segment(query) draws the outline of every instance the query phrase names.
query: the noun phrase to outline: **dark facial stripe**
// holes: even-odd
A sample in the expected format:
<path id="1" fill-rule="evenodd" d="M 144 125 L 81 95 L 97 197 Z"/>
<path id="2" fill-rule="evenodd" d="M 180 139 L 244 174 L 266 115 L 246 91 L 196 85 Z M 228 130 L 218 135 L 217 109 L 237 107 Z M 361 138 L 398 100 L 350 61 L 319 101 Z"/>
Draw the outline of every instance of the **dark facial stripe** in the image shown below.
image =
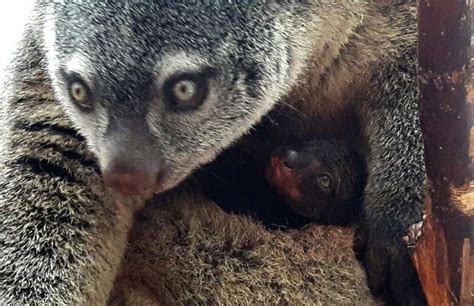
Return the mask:
<path id="1" fill-rule="evenodd" d="M 35 157 L 25 156 L 15 161 L 16 164 L 23 167 L 25 166 L 30 168 L 32 172 L 38 175 L 47 175 L 51 177 L 56 177 L 66 181 L 70 183 L 77 183 L 78 181 L 74 175 L 64 167 L 60 165 L 51 162 L 51 161 L 44 159 Z"/>
<path id="2" fill-rule="evenodd" d="M 97 174 L 100 174 L 100 170 L 95 160 L 87 158 L 86 158 L 81 154 L 73 150 L 64 148 L 64 147 L 58 144 L 54 143 L 47 143 L 41 145 L 41 149 L 45 149 L 46 150 L 51 149 L 55 152 L 57 152 L 61 154 L 67 160 L 71 161 L 75 161 L 79 163 L 84 167 L 93 169 Z"/>
<path id="3" fill-rule="evenodd" d="M 81 135 L 74 129 L 69 127 L 59 125 L 48 122 L 37 122 L 33 123 L 23 122 L 17 122 L 13 128 L 21 130 L 28 132 L 33 132 L 46 131 L 49 133 L 53 133 L 57 135 L 74 138 L 76 140 L 80 142 L 84 142 L 85 138 Z"/>

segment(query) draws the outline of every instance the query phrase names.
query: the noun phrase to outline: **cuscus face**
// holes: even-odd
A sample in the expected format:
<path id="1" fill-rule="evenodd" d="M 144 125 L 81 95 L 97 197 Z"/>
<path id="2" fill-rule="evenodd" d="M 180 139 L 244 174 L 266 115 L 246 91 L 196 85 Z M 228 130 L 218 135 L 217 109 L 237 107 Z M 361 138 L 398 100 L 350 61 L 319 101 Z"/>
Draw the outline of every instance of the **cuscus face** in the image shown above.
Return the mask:
<path id="1" fill-rule="evenodd" d="M 278 147 L 273 153 L 267 168 L 267 178 L 269 182 L 282 196 L 293 211 L 316 222 L 324 224 L 337 224 L 346 225 L 357 221 L 360 214 L 360 205 L 362 201 L 362 193 L 366 178 L 364 166 L 360 157 L 343 141 L 324 139 L 316 139 L 310 142 L 297 146 Z"/>
<path id="2" fill-rule="evenodd" d="M 106 183 L 125 194 L 138 194 L 164 191 L 176 185 L 202 164 L 210 161 L 221 151 L 249 130 L 289 89 L 297 80 L 309 55 L 309 46 L 304 46 L 299 27 L 304 23 L 304 14 L 300 14 L 297 25 L 290 16 L 295 9 L 294 4 L 282 4 L 276 1 L 234 2 L 239 4 L 228 4 L 224 1 L 211 1 L 208 5 L 183 4 L 178 1 L 49 1 L 43 33 L 49 73 L 58 99 L 75 125 L 86 138 L 91 149 L 97 155 Z"/>

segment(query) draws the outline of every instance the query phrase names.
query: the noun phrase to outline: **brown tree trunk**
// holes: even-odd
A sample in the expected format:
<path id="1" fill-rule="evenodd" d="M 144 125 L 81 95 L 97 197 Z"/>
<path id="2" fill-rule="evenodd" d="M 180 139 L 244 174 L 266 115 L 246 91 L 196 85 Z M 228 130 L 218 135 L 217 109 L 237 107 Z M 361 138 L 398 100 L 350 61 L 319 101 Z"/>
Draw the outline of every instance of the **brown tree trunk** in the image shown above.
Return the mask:
<path id="1" fill-rule="evenodd" d="M 413 256 L 429 305 L 473 305 L 474 277 L 474 241 L 473 237 L 474 213 L 474 182 L 471 175 L 472 163 L 474 156 L 473 141 L 469 147 L 470 139 L 474 139 L 474 135 L 471 131 L 472 93 L 469 70 L 470 40 L 470 15 L 469 4 L 464 0 L 419 0 L 419 83 L 421 94 L 420 100 L 423 132 L 425 141 L 427 170 L 429 181 L 429 191 L 426 197 L 426 217 L 423 228 L 423 235 L 417 246 Z"/>

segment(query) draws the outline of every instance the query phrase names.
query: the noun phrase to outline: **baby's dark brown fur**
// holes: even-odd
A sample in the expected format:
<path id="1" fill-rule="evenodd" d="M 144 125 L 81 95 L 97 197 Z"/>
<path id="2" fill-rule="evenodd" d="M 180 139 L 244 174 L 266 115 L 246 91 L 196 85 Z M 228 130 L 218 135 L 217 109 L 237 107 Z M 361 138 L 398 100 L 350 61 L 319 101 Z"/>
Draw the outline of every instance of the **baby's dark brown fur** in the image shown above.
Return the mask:
<path id="1" fill-rule="evenodd" d="M 364 164 L 360 156 L 344 140 L 328 139 L 315 139 L 301 145 L 280 147 L 274 151 L 267 167 L 267 178 L 270 183 L 285 200 L 288 206 L 295 212 L 320 224 L 331 224 L 348 225 L 359 221 L 363 189 L 365 185 L 366 177 Z"/>

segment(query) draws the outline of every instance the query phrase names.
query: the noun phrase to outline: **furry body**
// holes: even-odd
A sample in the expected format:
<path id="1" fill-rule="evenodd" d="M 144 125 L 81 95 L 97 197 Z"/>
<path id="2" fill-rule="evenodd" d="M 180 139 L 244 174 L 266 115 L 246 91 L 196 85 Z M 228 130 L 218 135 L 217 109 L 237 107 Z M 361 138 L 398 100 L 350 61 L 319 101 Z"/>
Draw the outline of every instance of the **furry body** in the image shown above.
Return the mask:
<path id="1" fill-rule="evenodd" d="M 127 251 L 122 270 L 118 277 L 109 304 L 114 305 L 230 305 L 243 304 L 247 305 L 262 304 L 326 304 L 376 305 L 368 289 L 364 272 L 354 255 L 352 248 L 354 231 L 350 228 L 312 225 L 300 230 L 282 231 L 270 231 L 251 218 L 224 213 L 219 207 L 202 197 L 188 194 L 174 195 L 144 209 L 137 220 L 137 224 L 130 236 L 130 245 Z"/>
<path id="2" fill-rule="evenodd" d="M 44 67 L 43 54 L 36 41 L 32 29 L 28 29 L 23 43 L 8 81 L 2 102 L 2 126 L 0 194 L 1 235 L 0 244 L 1 261 L 0 280 L 0 304 L 47 303 L 59 304 L 68 303 L 100 303 L 107 299 L 125 248 L 127 235 L 132 223 L 133 212 L 143 204 L 143 200 L 123 198 L 105 189 L 93 156 L 87 148 L 83 137 L 75 130 L 53 96 Z"/>
<path id="3" fill-rule="evenodd" d="M 13 62 L 10 83 L 3 93 L 1 113 L 4 129 L 0 169 L 1 253 L 1 303 L 105 303 L 124 250 L 126 233 L 131 226 L 133 213 L 144 203 L 141 199 L 124 199 L 105 187 L 89 151 L 96 157 L 101 173 L 107 178 L 129 178 L 123 182 L 110 184 L 117 190 L 126 185 L 135 191 L 144 182 L 148 191 L 163 192 L 176 186 L 203 164 L 208 163 L 234 143 L 243 151 L 242 161 L 248 159 L 262 165 L 275 144 L 286 140 L 338 134 L 353 140 L 368 164 L 368 182 L 364 193 L 362 237 L 359 252 L 365 263 L 372 292 L 395 302 L 419 300 L 419 286 L 402 239 L 410 225 L 421 221 L 424 177 L 423 150 L 419 125 L 415 73 L 416 22 L 409 6 L 377 6 L 370 1 L 332 3 L 264 1 L 247 5 L 235 3 L 187 6 L 167 1 L 116 2 L 39 1 L 34 18 Z M 169 102 L 169 82 L 177 77 L 202 78 L 207 94 L 190 111 L 176 111 Z M 79 83 L 87 94 L 87 111 L 72 100 L 71 89 Z M 251 135 L 238 141 L 260 121 Z M 205 188 L 213 182 L 202 182 Z"/>

